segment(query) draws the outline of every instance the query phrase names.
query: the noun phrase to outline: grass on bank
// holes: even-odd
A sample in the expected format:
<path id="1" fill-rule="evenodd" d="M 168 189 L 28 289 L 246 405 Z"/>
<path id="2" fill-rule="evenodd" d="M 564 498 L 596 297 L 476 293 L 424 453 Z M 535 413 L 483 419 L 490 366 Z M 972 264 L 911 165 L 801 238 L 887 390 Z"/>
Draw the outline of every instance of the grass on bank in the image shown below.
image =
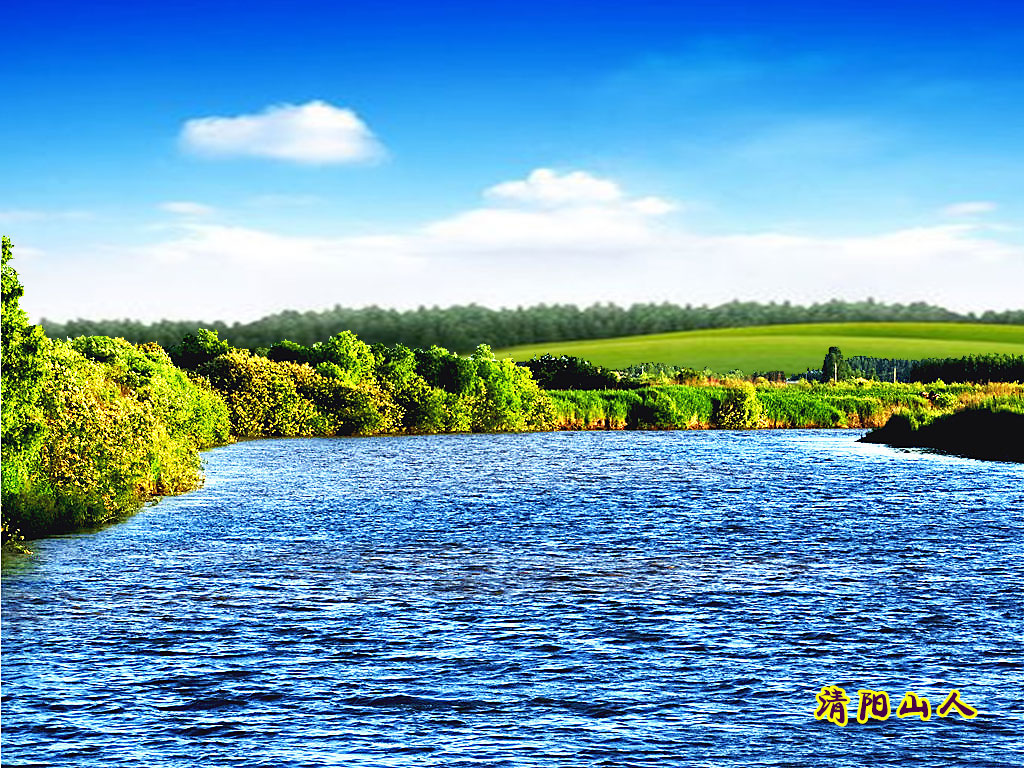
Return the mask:
<path id="1" fill-rule="evenodd" d="M 902 414 L 915 423 L 927 423 L 936 417 L 967 408 L 1002 409 L 1024 414 L 1024 383 L 967 384 L 897 384 L 861 381 L 837 384 L 803 383 L 792 385 L 763 384 L 755 386 L 747 382 L 734 381 L 719 385 L 675 385 L 651 387 L 639 390 L 582 390 L 548 391 L 555 407 L 555 429 L 686 429 L 714 428 L 737 429 L 781 428 L 880 428 L 893 414 Z"/>
<path id="2" fill-rule="evenodd" d="M 715 371 L 740 370 L 748 374 L 756 371 L 783 370 L 789 375 L 820 367 L 825 350 L 832 346 L 840 346 L 846 357 L 859 355 L 876 357 L 914 359 L 955 357 L 983 354 L 1024 355 L 1024 326 L 957 323 L 826 323 L 751 327 L 680 332 L 596 340 L 548 343 L 508 348 L 496 351 L 496 355 L 522 361 L 545 354 L 580 357 L 607 368 L 619 369 L 643 362 L 654 361 L 698 369 L 709 368 Z"/>

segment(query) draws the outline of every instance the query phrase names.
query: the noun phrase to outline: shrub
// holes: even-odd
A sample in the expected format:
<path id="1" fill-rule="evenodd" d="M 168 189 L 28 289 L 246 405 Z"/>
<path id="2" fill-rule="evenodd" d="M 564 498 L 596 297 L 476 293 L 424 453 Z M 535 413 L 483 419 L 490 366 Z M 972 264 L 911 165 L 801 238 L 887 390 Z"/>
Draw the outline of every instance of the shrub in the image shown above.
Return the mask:
<path id="1" fill-rule="evenodd" d="M 150 385 L 134 391 L 123 384 L 124 369 L 112 363 L 99 363 L 80 354 L 70 343 L 50 342 L 47 346 L 44 378 L 39 403 L 45 422 L 45 441 L 30 468 L 29 483 L 22 493 L 6 502 L 26 536 L 99 525 L 133 512 L 147 497 L 194 488 L 201 480 L 198 446 L 212 435 L 225 438 L 226 408 L 213 393 L 184 378 L 184 386 L 194 397 L 180 403 L 166 389 L 170 383 L 156 375 Z M 93 343 L 84 347 L 114 349 L 113 361 L 126 343 L 116 339 L 113 345 Z M 198 436 L 190 430 L 197 422 L 203 425 Z"/>
<path id="2" fill-rule="evenodd" d="M 535 357 L 522 365 L 530 370 L 534 379 L 540 387 L 546 389 L 569 390 L 575 389 L 586 390 L 613 388 L 618 385 L 618 378 L 611 372 L 580 358 L 564 355 L 558 356 L 546 355 Z"/>
<path id="3" fill-rule="evenodd" d="M 217 332 L 204 329 L 198 329 L 195 334 L 186 335 L 180 344 L 170 348 L 170 356 L 176 365 L 189 370 L 194 370 L 220 356 L 227 353 L 232 349 L 228 342 L 220 340 Z"/>
<path id="4" fill-rule="evenodd" d="M 552 422 L 554 413 L 549 399 L 533 379 L 529 369 L 516 365 L 512 359 L 496 360 L 488 346 L 480 345 L 470 360 L 475 368 L 474 390 L 472 399 L 473 413 L 471 426 L 473 431 L 484 432 L 518 431 L 547 428 Z"/>
<path id="5" fill-rule="evenodd" d="M 375 363 L 373 354 L 369 346 L 357 338 L 351 331 L 344 331 L 333 336 L 321 345 L 317 345 L 317 351 L 322 361 L 336 365 L 342 372 L 341 379 L 347 383 L 354 386 L 372 379 Z"/>
<path id="6" fill-rule="evenodd" d="M 0 348 L 3 354 L 0 369 L 0 419 L 2 430 L 0 437 L 0 459 L 3 465 L 1 498 L 3 539 L 17 535 L 16 526 L 9 526 L 8 509 L 17 496 L 27 492 L 30 468 L 42 442 L 45 426 L 43 414 L 38 405 L 45 375 L 46 338 L 39 326 L 29 325 L 27 314 L 19 307 L 23 289 L 16 272 L 9 262 L 13 258 L 10 239 L 3 237 L 0 249 L 2 256 L 2 316 L 0 320 Z"/>
<path id="7" fill-rule="evenodd" d="M 315 351 L 307 347 L 288 340 L 283 340 L 268 348 L 264 356 L 276 362 L 291 362 L 315 365 L 320 362 L 320 358 Z"/>
<path id="8" fill-rule="evenodd" d="M 640 400 L 631 410 L 629 422 L 631 427 L 641 429 L 670 429 L 679 426 L 679 412 L 673 399 L 664 392 L 657 389 L 647 389 L 640 392 Z"/>
<path id="9" fill-rule="evenodd" d="M 718 401 L 713 418 L 715 425 L 724 429 L 753 429 L 760 426 L 763 414 L 762 406 L 757 397 L 755 389 L 751 383 L 742 383 L 726 388 L 723 398 Z"/>
<path id="10" fill-rule="evenodd" d="M 198 372 L 209 380 L 213 388 L 223 397 L 228 409 L 234 434 L 243 437 L 305 436 L 317 434 L 317 427 L 323 425 L 323 420 L 312 402 L 300 395 L 297 389 L 295 372 L 288 367 L 295 364 L 280 363 L 239 350 L 233 350 L 199 366 Z"/>

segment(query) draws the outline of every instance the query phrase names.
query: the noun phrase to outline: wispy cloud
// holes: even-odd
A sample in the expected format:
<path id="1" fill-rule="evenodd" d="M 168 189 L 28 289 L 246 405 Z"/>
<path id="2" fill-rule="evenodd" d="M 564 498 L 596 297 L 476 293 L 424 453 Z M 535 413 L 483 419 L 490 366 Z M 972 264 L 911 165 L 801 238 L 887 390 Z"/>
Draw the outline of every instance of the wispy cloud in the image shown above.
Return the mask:
<path id="1" fill-rule="evenodd" d="M 191 217 L 203 217 L 210 216 L 216 213 L 216 209 L 210 206 L 196 202 L 190 201 L 169 201 L 159 205 L 160 210 L 177 215 Z"/>
<path id="2" fill-rule="evenodd" d="M 947 205 L 942 209 L 942 213 L 947 216 L 954 217 L 962 217 L 980 215 L 994 211 L 998 207 L 994 202 L 986 201 L 966 201 Z"/>
<path id="3" fill-rule="evenodd" d="M 256 114 L 246 114 L 229 117 L 213 116 L 188 120 L 182 128 L 180 139 L 183 148 L 198 155 L 214 157 L 261 157 L 312 165 L 357 163 L 381 159 L 385 150 L 365 123 L 350 109 L 336 107 L 324 101 L 316 100 L 300 105 L 285 104 L 271 106 Z"/>

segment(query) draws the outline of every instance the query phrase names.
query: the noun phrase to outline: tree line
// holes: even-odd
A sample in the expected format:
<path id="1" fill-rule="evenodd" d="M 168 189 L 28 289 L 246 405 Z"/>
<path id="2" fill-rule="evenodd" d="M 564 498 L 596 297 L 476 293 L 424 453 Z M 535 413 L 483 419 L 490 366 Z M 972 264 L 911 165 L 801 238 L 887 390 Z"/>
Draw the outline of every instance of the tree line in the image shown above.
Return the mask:
<path id="1" fill-rule="evenodd" d="M 2 387 L 2 477 L 0 499 L 3 540 L 17 542 L 22 538 L 93 527 L 129 514 L 150 497 L 194 489 L 202 480 L 199 450 L 239 438 L 466 432 L 509 432 L 551 428 L 554 418 L 553 404 L 526 369 L 510 359 L 497 360 L 485 344 L 463 357 L 436 345 L 426 349 L 366 343 L 347 330 L 309 346 L 282 341 L 257 354 L 220 339 L 215 331 L 199 329 L 166 350 L 155 342 L 138 343 L 96 334 L 67 339 L 49 338 L 38 325 L 30 325 L 19 303 L 24 290 L 11 264 L 10 240 L 2 240 Z"/>
<path id="2" fill-rule="evenodd" d="M 239 323 L 160 320 L 151 324 L 132 320 L 74 320 L 63 323 L 40 321 L 51 338 L 72 338 L 85 335 L 101 335 L 124 338 L 134 343 L 155 342 L 166 348 L 202 327 L 214 331 L 235 347 L 253 350 L 268 348 L 284 338 L 305 346 L 321 342 L 346 329 L 368 343 L 401 344 L 415 349 L 436 345 L 464 354 L 483 344 L 498 348 L 537 343 L 606 338 L 664 332 L 780 324 L 833 322 L 977 322 L 997 324 L 1024 324 L 1024 310 L 962 314 L 926 303 L 890 304 L 869 300 L 856 302 L 834 300 L 805 306 L 783 303 L 731 302 L 716 306 L 639 303 L 626 308 L 611 304 L 595 304 L 585 308 L 565 304 L 495 309 L 475 305 L 436 307 L 402 311 L 374 306 L 354 309 L 338 306 L 324 311 L 285 311 L 248 323 Z"/>
<path id="3" fill-rule="evenodd" d="M 972 355 L 960 358 L 926 359 L 915 361 L 911 373 L 915 381 L 928 382 L 940 381 L 949 382 L 1024 382 L 1024 355 L 990 354 L 986 355 Z"/>
<path id="4" fill-rule="evenodd" d="M 929 358 L 917 360 L 854 356 L 845 359 L 840 349 L 833 346 L 827 352 L 820 370 L 809 370 L 798 377 L 810 380 L 841 381 L 857 378 L 886 381 L 930 383 L 938 381 L 955 383 L 1024 382 L 1024 355 L 994 354 L 969 355 L 957 358 Z"/>

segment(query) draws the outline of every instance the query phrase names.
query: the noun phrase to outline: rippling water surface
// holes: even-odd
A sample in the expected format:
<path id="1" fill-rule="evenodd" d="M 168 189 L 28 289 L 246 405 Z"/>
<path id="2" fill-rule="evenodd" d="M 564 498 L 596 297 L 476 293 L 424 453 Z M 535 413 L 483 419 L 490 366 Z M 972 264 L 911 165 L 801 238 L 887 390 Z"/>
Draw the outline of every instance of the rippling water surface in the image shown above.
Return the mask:
<path id="1" fill-rule="evenodd" d="M 1023 765 L 1024 468 L 857 444 L 855 432 L 757 432 L 588 433 L 246 442 L 208 452 L 206 488 L 147 508 L 131 520 L 98 532 L 38 541 L 33 556 L 6 559 L 2 581 L 3 765 L 136 766 L 664 766 Z M 889 692 L 893 709 L 908 690 L 939 704 L 952 687 L 981 713 L 975 718 L 896 719 L 840 726 L 814 719 L 815 693 L 829 684 L 844 686 L 855 710 L 859 687 Z"/>

